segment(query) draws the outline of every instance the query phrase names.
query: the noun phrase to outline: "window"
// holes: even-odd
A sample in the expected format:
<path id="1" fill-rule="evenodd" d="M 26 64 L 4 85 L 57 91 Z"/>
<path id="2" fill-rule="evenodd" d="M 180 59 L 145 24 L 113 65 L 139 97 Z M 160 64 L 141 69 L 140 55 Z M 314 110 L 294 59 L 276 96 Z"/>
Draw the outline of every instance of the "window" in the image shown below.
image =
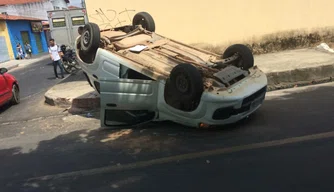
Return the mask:
<path id="1" fill-rule="evenodd" d="M 85 18 L 83 16 L 79 16 L 77 17 L 72 17 L 72 25 L 74 26 L 85 25 Z"/>
<path id="2" fill-rule="evenodd" d="M 61 7 L 55 6 L 54 5 L 54 10 L 59 10 L 60 8 Z"/>
<path id="3" fill-rule="evenodd" d="M 59 27 L 66 27 L 66 23 L 65 18 L 56 18 L 52 19 L 52 24 L 54 28 Z"/>

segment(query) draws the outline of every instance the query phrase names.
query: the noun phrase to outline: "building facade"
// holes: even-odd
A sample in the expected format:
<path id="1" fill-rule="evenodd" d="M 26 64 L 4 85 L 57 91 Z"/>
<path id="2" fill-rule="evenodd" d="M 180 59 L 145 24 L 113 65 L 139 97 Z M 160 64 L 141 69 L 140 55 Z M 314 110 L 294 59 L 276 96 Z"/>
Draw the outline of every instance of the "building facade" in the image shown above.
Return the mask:
<path id="1" fill-rule="evenodd" d="M 38 18 L 43 20 L 47 20 L 47 16 L 46 11 L 52 10 L 67 9 L 70 2 L 69 0 L 1 0 L 0 3 L 0 13 L 3 14 L 28 17 Z"/>
<path id="2" fill-rule="evenodd" d="M 0 63 L 5 62 L 9 60 L 14 59 L 14 55 L 12 49 L 13 51 L 12 47 L 8 31 L 6 24 L 6 22 L 2 20 L 0 20 Z"/>
<path id="3" fill-rule="evenodd" d="M 53 5 L 53 9 L 56 10 L 68 9 L 68 4 L 71 2 L 68 0 L 50 0 L 50 1 L 52 4 Z"/>
<path id="4" fill-rule="evenodd" d="M 17 55 L 16 48 L 16 46 L 19 42 L 23 48 L 26 42 L 27 43 L 31 44 L 32 50 L 32 54 L 36 55 L 40 53 L 46 52 L 48 51 L 48 47 L 44 32 L 41 27 L 41 21 L 21 20 L 9 20 L 6 22 L 7 26 L 13 51 L 16 59 Z M 33 28 L 34 24 L 37 27 Z"/>
<path id="5" fill-rule="evenodd" d="M 41 19 L 36 18 L 24 17 L 20 16 L 0 15 L 0 25 L 1 23 L 0 35 L 1 57 L 0 62 L 4 62 L 10 59 L 14 59 L 18 57 L 16 47 L 19 43 L 23 49 L 24 53 L 25 53 L 24 45 L 27 43 L 31 45 L 32 49 L 32 54 L 35 55 L 48 51 L 48 46 L 45 33 L 43 29 Z"/>
<path id="6" fill-rule="evenodd" d="M 67 9 L 68 7 L 69 0 L 1 0 L 0 3 L 0 63 L 13 59 L 17 58 L 18 54 L 17 53 L 16 47 L 18 43 L 22 46 L 24 52 L 25 52 L 24 47 L 25 43 L 29 43 L 32 48 L 32 54 L 34 55 L 48 51 L 48 46 L 47 37 L 50 36 L 49 32 L 43 29 L 42 21 L 48 21 L 47 11 L 57 9 Z"/>

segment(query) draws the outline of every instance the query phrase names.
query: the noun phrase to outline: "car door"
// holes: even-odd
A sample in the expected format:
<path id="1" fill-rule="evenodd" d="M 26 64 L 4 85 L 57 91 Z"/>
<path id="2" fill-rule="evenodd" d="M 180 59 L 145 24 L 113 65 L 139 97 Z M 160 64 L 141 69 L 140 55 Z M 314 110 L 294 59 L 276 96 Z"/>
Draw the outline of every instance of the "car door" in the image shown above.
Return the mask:
<path id="1" fill-rule="evenodd" d="M 128 68 L 121 64 L 112 64 L 110 63 L 104 67 L 105 73 L 108 69 L 112 69 L 109 75 L 106 73 L 99 77 L 99 84 L 97 87 L 100 87 L 101 110 L 101 125 L 104 127 L 109 127 L 111 128 L 132 126 L 144 123 L 150 121 L 155 118 L 157 106 L 157 96 L 158 92 L 157 81 L 151 79 L 133 70 Z M 94 82 L 95 86 L 96 88 L 96 82 Z"/>
<path id="2" fill-rule="evenodd" d="M 10 94 L 9 94 L 11 90 L 10 89 L 8 85 L 7 81 L 4 75 L 0 74 L 0 105 L 1 105 L 8 101 L 8 100 L 10 96 Z"/>

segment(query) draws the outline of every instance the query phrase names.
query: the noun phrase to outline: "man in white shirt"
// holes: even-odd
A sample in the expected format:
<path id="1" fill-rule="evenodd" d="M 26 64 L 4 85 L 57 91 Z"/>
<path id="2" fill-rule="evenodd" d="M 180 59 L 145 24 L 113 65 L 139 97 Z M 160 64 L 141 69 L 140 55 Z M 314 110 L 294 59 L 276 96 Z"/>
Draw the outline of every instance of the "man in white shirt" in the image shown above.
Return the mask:
<path id="1" fill-rule="evenodd" d="M 64 70 L 61 61 L 62 51 L 61 53 L 60 45 L 59 47 L 56 43 L 55 45 L 54 39 L 50 39 L 49 44 L 50 42 L 49 50 L 50 56 L 53 62 L 55 77 L 56 75 L 56 79 L 58 79 L 57 68 L 58 65 L 60 69 L 61 71 L 61 75 L 63 79 L 64 77 Z"/>

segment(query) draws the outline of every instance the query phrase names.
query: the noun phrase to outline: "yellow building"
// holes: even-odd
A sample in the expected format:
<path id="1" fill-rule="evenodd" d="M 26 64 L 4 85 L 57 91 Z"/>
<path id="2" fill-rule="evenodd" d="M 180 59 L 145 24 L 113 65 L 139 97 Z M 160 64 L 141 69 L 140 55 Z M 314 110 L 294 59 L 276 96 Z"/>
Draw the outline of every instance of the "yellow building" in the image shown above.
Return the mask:
<path id="1" fill-rule="evenodd" d="M 334 22 L 332 14 L 334 5 L 334 0 L 237 0 L 233 1 L 221 0 L 171 0 L 165 1 L 147 0 L 141 1 L 135 0 L 119 1 L 97 0 L 86 0 L 86 7 L 90 22 L 97 22 L 102 28 L 108 26 L 114 26 L 121 22 L 123 24 L 130 23 L 130 20 L 136 12 L 145 11 L 152 15 L 156 23 L 156 32 L 165 36 L 188 43 L 207 43 L 213 45 L 255 41 L 259 39 L 267 38 L 272 34 L 289 31 L 289 34 L 308 33 L 313 30 L 328 30 L 323 27 L 332 28 Z M 123 11 L 126 9 L 135 11 L 128 11 L 129 15 Z"/>
<path id="2" fill-rule="evenodd" d="M 6 24 L 6 22 L 2 20 L 0 20 L 0 63 L 3 62 L 13 59 L 14 59 L 14 55 L 10 39 L 8 31 Z"/>

